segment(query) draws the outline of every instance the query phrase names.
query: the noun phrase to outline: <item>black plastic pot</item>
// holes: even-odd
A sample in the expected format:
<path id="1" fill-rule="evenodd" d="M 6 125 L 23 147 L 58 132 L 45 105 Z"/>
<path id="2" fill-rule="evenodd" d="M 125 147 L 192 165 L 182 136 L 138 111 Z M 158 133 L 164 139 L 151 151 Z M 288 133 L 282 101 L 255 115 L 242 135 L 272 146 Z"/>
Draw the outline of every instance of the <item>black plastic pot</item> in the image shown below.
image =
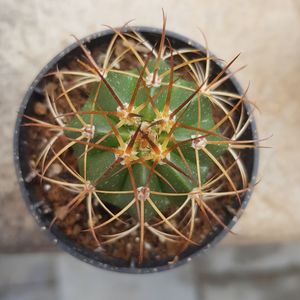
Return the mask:
<path id="1" fill-rule="evenodd" d="M 220 226 L 200 245 L 191 247 L 181 254 L 177 262 L 171 265 L 166 261 L 149 263 L 140 268 L 135 265 L 133 261 L 129 264 L 124 262 L 84 248 L 77 245 L 60 230 L 57 226 L 53 226 L 50 231 L 47 227 L 53 217 L 48 212 L 47 203 L 37 197 L 34 192 L 32 183 L 28 183 L 24 180 L 30 171 L 30 167 L 26 158 L 23 141 L 24 133 L 24 127 L 20 126 L 24 120 L 22 117 L 18 117 L 16 123 L 14 138 L 14 156 L 17 175 L 23 197 L 29 209 L 41 228 L 45 230 L 50 238 L 56 244 L 64 250 L 83 261 L 100 268 L 127 273 L 147 273 L 167 270 L 183 264 L 192 259 L 196 255 L 206 251 L 206 250 L 220 241 L 228 232 Z M 75 56 L 82 55 L 77 43 L 74 43 L 61 52 L 46 65 L 41 71 L 30 86 L 24 98 L 19 111 L 19 116 L 25 114 L 30 115 L 32 111 L 35 102 L 43 98 L 40 87 L 43 76 L 57 65 L 63 66 L 65 61 Z M 244 151 L 246 159 L 244 161 L 250 180 L 250 185 L 255 182 L 258 168 L 258 149 L 249 149 Z M 199 44 L 187 38 L 171 32 L 167 32 L 167 36 L 174 48 L 189 47 L 193 47 L 205 52 L 203 47 Z M 81 40 L 91 49 L 96 46 L 108 42 L 112 36 L 112 31 L 106 30 L 91 35 Z M 143 27 L 135 27 L 134 29 L 142 34 L 151 42 L 155 43 L 159 38 L 161 30 L 153 28 Z M 241 198 L 242 206 L 239 211 L 238 216 L 231 217 L 229 214 L 225 222 L 231 229 L 236 222 L 249 201 L 252 190 L 248 190 Z M 245 139 L 257 139 L 256 125 L 253 119 L 242 137 Z M 233 92 L 242 94 L 242 89 L 233 77 L 226 82 L 225 88 Z M 221 67 L 214 62 L 213 67 L 216 73 L 220 71 Z M 245 103 L 245 108 L 250 114 L 250 107 Z"/>

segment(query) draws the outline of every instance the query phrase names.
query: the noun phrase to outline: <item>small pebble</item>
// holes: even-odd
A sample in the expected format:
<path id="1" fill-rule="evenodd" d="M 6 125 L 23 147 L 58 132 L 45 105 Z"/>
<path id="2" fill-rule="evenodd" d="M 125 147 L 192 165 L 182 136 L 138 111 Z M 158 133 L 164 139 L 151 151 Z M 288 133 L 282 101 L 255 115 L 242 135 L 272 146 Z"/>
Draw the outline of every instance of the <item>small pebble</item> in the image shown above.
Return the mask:
<path id="1" fill-rule="evenodd" d="M 76 224 L 73 229 L 72 235 L 73 234 L 75 236 L 79 234 L 80 233 L 82 229 L 80 225 Z"/>
<path id="2" fill-rule="evenodd" d="M 121 67 L 119 63 L 117 62 L 116 62 L 111 66 L 116 69 L 120 69 Z"/>
<path id="3" fill-rule="evenodd" d="M 49 169 L 48 172 L 48 176 L 51 177 L 57 175 L 61 173 L 63 169 L 61 165 L 58 163 L 53 163 Z"/>
<path id="4" fill-rule="evenodd" d="M 145 243 L 144 245 L 146 250 L 151 250 L 152 249 L 152 245 L 150 243 L 146 242 Z"/>
<path id="5" fill-rule="evenodd" d="M 161 243 L 165 243 L 166 239 L 164 237 L 160 236 L 158 236 L 159 240 Z"/>
<path id="6" fill-rule="evenodd" d="M 132 244 L 131 243 L 127 243 L 126 246 L 126 248 L 127 252 L 131 252 L 132 248 Z"/>
<path id="7" fill-rule="evenodd" d="M 50 206 L 47 205 L 43 207 L 43 212 L 44 214 L 48 214 L 52 212 L 52 210 Z"/>
<path id="8" fill-rule="evenodd" d="M 96 63 L 97 61 L 98 65 L 102 65 L 104 63 L 106 56 L 106 54 L 100 54 L 96 59 Z"/>
<path id="9" fill-rule="evenodd" d="M 47 106 L 44 104 L 40 102 L 36 102 L 34 106 L 34 112 L 38 115 L 45 115 L 47 112 Z"/>
<path id="10" fill-rule="evenodd" d="M 98 247 L 94 249 L 94 252 L 100 253 L 104 251 L 104 248 L 100 246 L 98 246 Z"/>
<path id="11" fill-rule="evenodd" d="M 237 213 L 237 212 L 234 208 L 230 206 L 226 206 L 227 211 L 233 215 L 234 217 Z"/>
<path id="12" fill-rule="evenodd" d="M 46 190 L 46 192 L 49 191 L 51 189 L 51 185 L 49 184 L 44 184 L 43 188 L 45 192 Z"/>
<path id="13" fill-rule="evenodd" d="M 47 83 L 45 87 L 44 86 L 44 90 L 48 93 L 48 95 L 54 94 L 53 93 L 55 90 L 57 86 L 55 83 L 51 82 L 50 82 L 48 83 Z"/>
<path id="14" fill-rule="evenodd" d="M 30 173 L 29 172 L 25 178 L 25 182 L 29 183 L 30 182 L 37 176 L 37 172 L 36 170 L 32 170 Z"/>
<path id="15" fill-rule="evenodd" d="M 169 265 L 175 264 L 178 260 L 178 256 L 176 255 L 173 260 L 168 262 Z"/>
<path id="16" fill-rule="evenodd" d="M 92 221 L 93 225 L 95 225 L 98 221 L 98 220 L 97 216 L 93 216 Z"/>

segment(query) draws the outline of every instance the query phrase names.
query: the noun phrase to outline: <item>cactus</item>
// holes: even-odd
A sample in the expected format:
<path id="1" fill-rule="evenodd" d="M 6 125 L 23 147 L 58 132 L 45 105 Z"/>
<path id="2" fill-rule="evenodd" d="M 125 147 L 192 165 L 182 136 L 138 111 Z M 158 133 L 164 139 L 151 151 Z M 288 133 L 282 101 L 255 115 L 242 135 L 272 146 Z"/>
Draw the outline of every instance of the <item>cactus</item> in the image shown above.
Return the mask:
<path id="1" fill-rule="evenodd" d="M 145 231 L 174 242 L 179 241 L 196 245 L 198 241 L 193 239 L 196 214 L 211 225 L 218 224 L 227 228 L 222 219 L 210 208 L 209 201 L 225 196 L 233 198 L 240 204 L 240 195 L 249 188 L 246 172 L 238 153 L 242 149 L 255 147 L 255 141 L 239 141 L 251 118 L 246 116 L 244 106 L 245 96 L 221 90 L 222 84 L 232 76 L 228 69 L 237 56 L 216 75 L 211 74 L 211 64 L 215 58 L 196 49 L 174 49 L 166 37 L 166 20 L 164 16 L 163 28 L 158 47 L 151 45 L 138 32 L 113 29 L 115 33 L 108 47 L 102 64 L 97 63 L 87 48 L 78 41 L 86 60 L 77 60 L 84 71 L 69 70 L 63 71 L 58 69 L 47 75 L 56 77 L 62 93 L 56 97 L 46 91 L 45 98 L 54 121 L 50 123 L 28 116 L 26 126 L 39 126 L 54 133 L 51 139 L 39 154 L 35 164 L 35 171 L 41 179 L 74 192 L 75 196 L 65 205 L 56 210 L 51 226 L 58 220 L 62 220 L 81 203 L 85 203 L 88 217 L 86 231 L 91 233 L 98 247 L 125 237 L 135 231 L 139 236 L 139 262 L 143 263 L 144 253 Z M 129 222 L 133 226 L 114 235 L 100 237 L 97 231 L 106 226 L 114 226 L 115 222 Z M 71 92 L 87 84 L 89 95 L 80 109 L 74 107 Z M 69 175 L 69 180 L 47 176 L 47 171 L 55 161 L 60 163 Z M 137 68 L 121 69 L 114 67 L 129 54 L 136 60 Z M 71 168 L 62 156 L 71 148 L 77 160 L 78 169 Z M 94 219 L 94 201 L 106 212 L 108 218 L 103 221 Z M 122 40 L 125 50 L 111 62 L 112 50 L 117 40 Z M 186 221 L 181 228 L 171 221 L 185 209 Z M 63 99 L 69 107 L 69 112 L 59 113 L 56 105 L 57 99 Z M 66 142 L 61 149 L 54 151 L 53 145 L 62 137 Z M 68 88 L 63 84 L 66 76 L 75 78 L 74 83 Z M 167 233 L 154 228 L 159 223 L 163 223 L 170 229 Z M 234 162 L 229 166 L 224 164 L 224 155 L 230 155 Z M 231 170 L 236 167 L 237 180 L 232 177 Z M 225 186 L 220 183 L 222 180 L 228 182 Z"/>

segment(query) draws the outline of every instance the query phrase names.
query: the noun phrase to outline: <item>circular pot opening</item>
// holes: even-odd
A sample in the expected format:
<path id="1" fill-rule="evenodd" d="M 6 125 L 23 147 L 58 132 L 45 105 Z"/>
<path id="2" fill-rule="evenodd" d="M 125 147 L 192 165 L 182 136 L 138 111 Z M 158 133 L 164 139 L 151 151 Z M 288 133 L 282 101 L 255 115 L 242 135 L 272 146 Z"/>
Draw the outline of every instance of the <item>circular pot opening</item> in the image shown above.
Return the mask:
<path id="1" fill-rule="evenodd" d="M 17 118 L 14 143 L 15 149 L 15 163 L 22 193 L 25 200 L 31 212 L 41 227 L 45 229 L 51 239 L 62 248 L 74 256 L 97 267 L 129 273 L 146 273 L 169 269 L 189 261 L 193 255 L 202 252 L 222 239 L 236 222 L 241 213 L 247 204 L 252 192 L 250 188 L 240 195 L 240 202 L 231 203 L 230 207 L 223 212 L 222 221 L 227 228 L 219 224 L 214 224 L 212 230 L 202 238 L 198 245 L 190 245 L 173 259 L 166 257 L 159 259 L 148 259 L 138 264 L 135 256 L 125 260 L 108 255 L 102 251 L 95 251 L 84 246 L 76 241 L 57 225 L 50 226 L 53 219 L 52 203 L 47 200 L 49 186 L 40 184 L 40 179 L 32 170 L 32 166 L 30 162 L 30 151 L 39 145 L 33 146 L 32 142 L 40 138 L 39 136 L 29 137 L 28 127 L 23 125 L 29 122 L 27 116 L 43 115 L 45 108 L 45 96 L 44 89 L 48 79 L 45 75 L 56 71 L 57 65 L 61 70 L 70 66 L 76 58 L 82 58 L 82 50 L 76 42 L 59 54 L 48 64 L 43 68 L 31 85 L 25 96 L 19 111 L 21 117 Z M 257 174 L 258 154 L 257 148 L 249 148 L 244 150 L 240 156 L 235 158 L 242 160 L 248 177 L 249 187 L 253 185 Z M 100 53 L 109 43 L 114 35 L 113 31 L 108 30 L 94 34 L 81 40 L 93 54 Z M 188 59 L 206 56 L 206 50 L 200 45 L 186 38 L 168 31 L 166 35 L 173 49 L 195 48 L 200 51 L 197 55 L 193 53 L 187 54 Z M 152 45 L 159 45 L 161 30 L 144 27 L 137 27 L 133 29 L 146 39 Z M 256 124 L 253 119 L 245 125 L 239 140 L 257 140 Z M 234 78 L 231 77 L 220 85 L 222 90 L 233 94 L 243 95 L 241 88 Z M 222 70 L 222 66 L 215 60 L 211 60 L 211 71 L 207 82 L 211 82 Z M 251 115 L 251 107 L 245 100 L 237 112 L 241 113 L 241 108 L 245 115 Z M 227 70 L 220 79 L 231 73 Z M 239 100 L 233 100 L 234 106 Z M 102 59 L 100 54 L 97 59 Z M 51 137 L 43 137 L 48 139 Z"/>

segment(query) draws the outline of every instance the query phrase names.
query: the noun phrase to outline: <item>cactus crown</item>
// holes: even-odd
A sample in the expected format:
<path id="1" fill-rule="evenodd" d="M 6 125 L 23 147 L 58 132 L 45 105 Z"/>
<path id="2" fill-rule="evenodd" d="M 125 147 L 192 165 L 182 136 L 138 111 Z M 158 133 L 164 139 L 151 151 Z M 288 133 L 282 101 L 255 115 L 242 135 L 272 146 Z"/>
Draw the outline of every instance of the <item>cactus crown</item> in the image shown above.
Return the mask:
<path id="1" fill-rule="evenodd" d="M 243 105 L 246 96 L 220 90 L 221 85 L 233 75 L 227 71 L 237 56 L 215 76 L 211 75 L 211 62 L 214 58 L 195 49 L 174 49 L 166 37 L 164 16 L 162 35 L 157 46 L 152 46 L 138 32 L 113 29 L 115 33 L 101 62 L 97 62 L 86 47 L 78 41 L 86 60 L 77 60 L 84 71 L 69 70 L 52 72 L 48 76 L 55 76 L 62 94 L 55 96 L 46 92 L 48 107 L 54 118 L 52 124 L 26 115 L 30 122 L 24 125 L 42 127 L 55 133 L 39 154 L 34 167 L 41 179 L 76 193 L 68 202 L 57 209 L 52 224 L 63 219 L 81 203 L 85 203 L 87 210 L 86 231 L 92 235 L 98 248 L 134 233 L 139 237 L 139 262 L 142 263 L 144 257 L 145 231 L 171 242 L 180 242 L 186 245 L 198 244 L 193 235 L 197 215 L 210 225 L 217 224 L 226 227 L 222 219 L 210 206 L 209 202 L 224 196 L 240 201 L 240 194 L 246 191 L 248 183 L 245 169 L 238 153 L 239 149 L 255 147 L 254 141 L 239 141 L 249 123 Z M 73 102 L 71 92 L 87 84 L 89 95 L 79 109 Z M 47 172 L 54 162 L 59 163 L 68 174 L 68 180 L 47 176 Z M 126 230 L 103 236 L 97 231 L 107 226 L 114 226 L 115 222 L 127 224 Z M 74 170 L 64 159 L 64 154 L 71 149 L 76 157 L 78 168 Z M 121 70 L 118 66 L 130 54 L 136 66 Z M 124 50 L 112 60 L 112 53 L 117 40 L 122 40 Z M 105 220 L 97 220 L 94 205 L 100 206 L 107 216 Z M 59 113 L 56 102 L 64 100 L 69 108 L 68 112 Z M 69 87 L 64 86 L 65 77 L 76 78 Z M 229 154 L 234 160 L 230 165 L 224 163 L 224 156 Z M 64 146 L 57 150 L 54 146 L 59 139 L 64 139 Z M 157 225 L 163 223 L 168 228 L 166 232 L 157 229 Z M 182 224 L 173 222 L 177 216 L 183 217 Z M 233 179 L 231 172 L 235 167 L 238 179 Z"/>

